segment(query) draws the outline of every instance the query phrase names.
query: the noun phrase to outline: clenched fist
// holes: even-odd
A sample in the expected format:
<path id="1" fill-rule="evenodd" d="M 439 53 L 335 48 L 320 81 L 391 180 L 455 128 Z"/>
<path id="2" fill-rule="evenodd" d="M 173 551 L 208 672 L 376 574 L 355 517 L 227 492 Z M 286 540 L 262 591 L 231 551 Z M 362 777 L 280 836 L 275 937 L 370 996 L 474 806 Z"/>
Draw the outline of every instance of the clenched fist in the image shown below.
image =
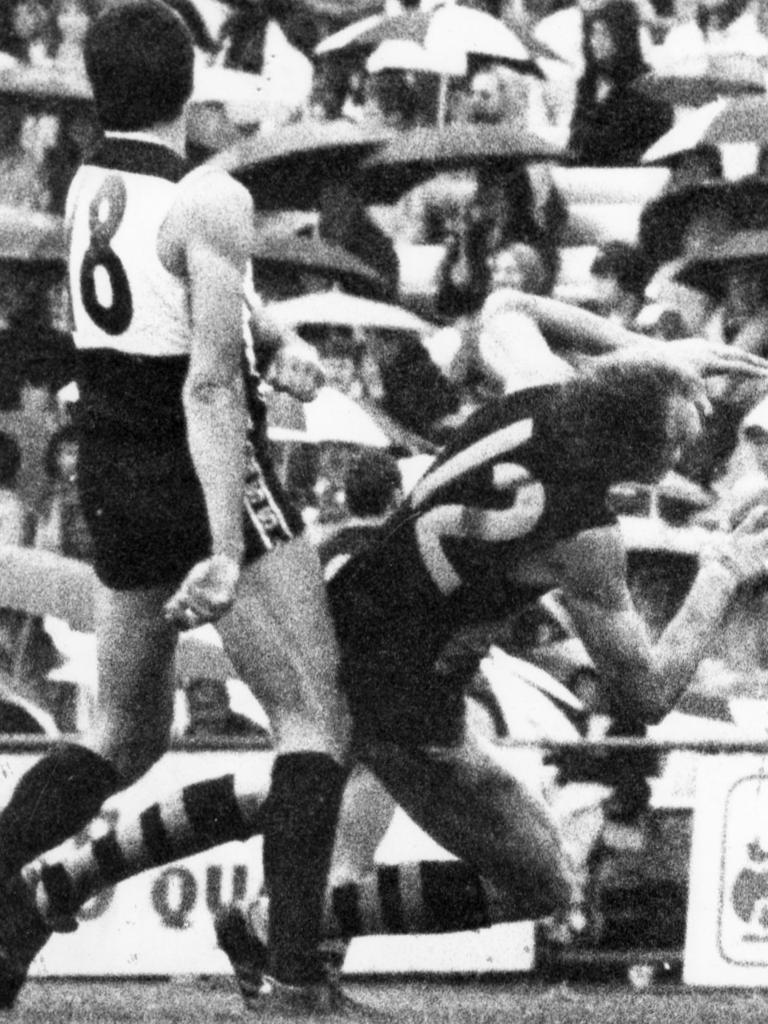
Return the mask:
<path id="1" fill-rule="evenodd" d="M 164 613 L 167 620 L 183 630 L 214 622 L 229 610 L 234 603 L 240 572 L 239 563 L 227 555 L 215 555 L 193 566 L 177 591 L 164 606 Z"/>
<path id="2" fill-rule="evenodd" d="M 325 377 L 318 354 L 314 347 L 296 335 L 280 349 L 276 353 L 270 365 L 267 379 L 273 388 L 287 393 L 304 403 L 313 401 L 324 382 Z"/>

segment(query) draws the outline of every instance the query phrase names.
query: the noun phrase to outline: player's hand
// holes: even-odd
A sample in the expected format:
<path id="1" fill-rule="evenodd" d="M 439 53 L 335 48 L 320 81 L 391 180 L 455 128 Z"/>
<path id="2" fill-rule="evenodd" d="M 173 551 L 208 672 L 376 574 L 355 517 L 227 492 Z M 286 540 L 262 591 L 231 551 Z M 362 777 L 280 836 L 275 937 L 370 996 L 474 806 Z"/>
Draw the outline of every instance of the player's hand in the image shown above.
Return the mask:
<path id="1" fill-rule="evenodd" d="M 768 361 L 744 350 L 733 346 L 708 342 L 700 338 L 678 340 L 662 342 L 663 350 L 676 361 L 703 377 L 722 375 L 736 375 L 768 379 Z"/>
<path id="2" fill-rule="evenodd" d="M 721 533 L 709 548 L 702 553 L 702 562 L 717 562 L 732 573 L 737 583 L 752 583 L 761 580 L 768 580 L 768 504 L 760 502 L 748 508 L 742 508 L 740 518 L 732 517 L 733 528 L 727 533 Z"/>
<path id="3" fill-rule="evenodd" d="M 315 348 L 296 334 L 277 351 L 270 365 L 267 379 L 273 388 L 287 393 L 302 402 L 310 402 L 315 399 L 325 379 L 319 356 Z"/>
<path id="4" fill-rule="evenodd" d="M 239 563 L 229 556 L 219 554 L 196 564 L 190 571 L 176 592 L 164 607 L 165 618 L 182 630 L 194 628 L 204 624 L 214 622 L 230 609 L 234 602 L 240 573 Z"/>

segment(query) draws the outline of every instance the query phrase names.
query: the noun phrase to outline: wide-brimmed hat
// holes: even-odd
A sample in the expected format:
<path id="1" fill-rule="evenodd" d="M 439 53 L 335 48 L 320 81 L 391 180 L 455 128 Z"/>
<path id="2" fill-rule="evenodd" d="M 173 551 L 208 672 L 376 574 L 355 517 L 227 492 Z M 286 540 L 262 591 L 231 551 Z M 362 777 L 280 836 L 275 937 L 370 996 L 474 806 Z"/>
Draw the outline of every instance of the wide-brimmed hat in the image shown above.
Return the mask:
<path id="1" fill-rule="evenodd" d="M 682 283 L 714 296 L 719 296 L 724 292 L 727 275 L 730 269 L 737 265 L 752 264 L 765 264 L 768 268 L 768 228 L 759 230 L 738 231 L 719 244 L 713 247 L 705 257 L 697 257 L 686 260 L 675 274 L 675 279 Z"/>
<path id="2" fill-rule="evenodd" d="M 671 189 L 648 203 L 641 215 L 639 235 L 641 242 L 647 253 L 651 263 L 662 263 L 681 255 L 684 236 L 693 218 L 701 212 L 708 210 L 721 212 L 729 219 L 734 230 L 751 230 L 768 225 L 768 179 L 751 175 L 737 180 L 711 179 Z"/>

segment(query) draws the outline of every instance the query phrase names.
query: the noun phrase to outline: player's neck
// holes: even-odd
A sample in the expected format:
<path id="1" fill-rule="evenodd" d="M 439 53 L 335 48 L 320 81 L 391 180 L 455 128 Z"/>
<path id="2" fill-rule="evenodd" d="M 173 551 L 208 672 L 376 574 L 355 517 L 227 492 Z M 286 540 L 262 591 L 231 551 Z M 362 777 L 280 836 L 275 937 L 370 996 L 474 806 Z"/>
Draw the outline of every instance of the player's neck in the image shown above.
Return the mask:
<path id="1" fill-rule="evenodd" d="M 186 122 L 179 119 L 172 122 L 161 123 L 153 125 L 141 130 L 133 131 L 109 131 L 105 133 L 106 137 L 132 139 L 138 141 L 146 141 L 161 145 L 171 149 L 183 158 L 185 154 L 186 140 Z"/>

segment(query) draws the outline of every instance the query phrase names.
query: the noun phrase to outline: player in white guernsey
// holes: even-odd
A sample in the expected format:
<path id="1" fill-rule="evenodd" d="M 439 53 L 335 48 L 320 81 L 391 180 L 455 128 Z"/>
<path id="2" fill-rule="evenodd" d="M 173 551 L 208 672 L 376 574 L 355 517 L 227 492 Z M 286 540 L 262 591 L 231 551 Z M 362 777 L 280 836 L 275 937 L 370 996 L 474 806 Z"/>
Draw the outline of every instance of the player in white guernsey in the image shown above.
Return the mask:
<path id="1" fill-rule="evenodd" d="M 184 157 L 187 104 L 193 88 L 193 46 L 186 25 L 162 0 L 117 0 L 90 24 L 85 44 L 86 66 L 104 138 L 73 179 L 67 204 L 70 278 L 79 389 L 80 497 L 95 545 L 95 569 L 100 582 L 96 618 L 99 687 L 95 734 L 89 744 L 58 747 L 25 774 L 0 818 L 0 1004 L 10 1005 L 47 932 L 24 919 L 17 872 L 32 857 L 80 830 L 108 796 L 140 777 L 167 749 L 173 708 L 172 667 L 178 630 L 215 622 L 237 673 L 251 684 L 273 723 L 277 750 L 265 823 L 264 871 L 273 901 L 269 945 L 270 991 L 331 1012 L 344 997 L 328 983 L 317 949 L 324 890 L 341 794 L 346 779 L 349 725 L 345 699 L 335 682 L 338 656 L 317 554 L 301 535 L 301 520 L 280 495 L 266 458 L 264 409 L 244 380 L 243 293 L 253 239 L 253 204 L 245 189 L 224 173 L 202 168 L 189 173 Z M 255 343 L 273 344 L 260 321 Z"/>

